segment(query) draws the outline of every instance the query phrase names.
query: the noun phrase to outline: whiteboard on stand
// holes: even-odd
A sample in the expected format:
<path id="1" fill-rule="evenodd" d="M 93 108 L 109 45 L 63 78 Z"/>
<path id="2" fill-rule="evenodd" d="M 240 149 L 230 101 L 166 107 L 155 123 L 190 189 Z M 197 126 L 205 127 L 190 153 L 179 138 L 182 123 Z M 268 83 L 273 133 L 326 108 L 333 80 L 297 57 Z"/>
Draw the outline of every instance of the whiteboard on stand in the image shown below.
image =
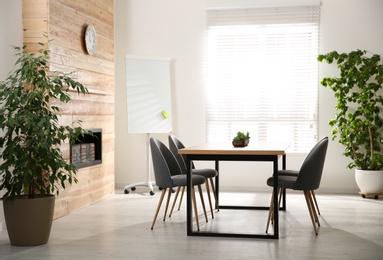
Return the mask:
<path id="1" fill-rule="evenodd" d="M 128 133 L 170 133 L 172 130 L 171 92 L 170 65 L 170 59 L 162 58 L 151 58 L 127 55 L 126 58 L 126 74 L 127 96 L 128 124 Z"/>

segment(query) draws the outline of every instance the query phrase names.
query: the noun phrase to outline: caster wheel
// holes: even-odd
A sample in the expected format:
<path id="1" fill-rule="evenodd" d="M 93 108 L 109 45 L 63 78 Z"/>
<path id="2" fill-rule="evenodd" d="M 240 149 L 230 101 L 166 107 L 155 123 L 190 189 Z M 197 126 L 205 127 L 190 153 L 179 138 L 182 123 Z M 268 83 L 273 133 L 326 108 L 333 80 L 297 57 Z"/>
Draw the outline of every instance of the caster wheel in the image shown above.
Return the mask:
<path id="1" fill-rule="evenodd" d="M 378 199 L 378 195 L 377 194 L 374 198 L 374 199 Z"/>
<path id="2" fill-rule="evenodd" d="M 134 191 L 136 190 L 136 187 L 131 187 L 131 190 Z"/>
<path id="3" fill-rule="evenodd" d="M 125 189 L 124 192 L 125 194 L 129 194 L 129 190 L 127 189 Z"/>
<path id="4" fill-rule="evenodd" d="M 367 197 L 363 194 L 362 197 L 363 198 Z"/>
<path id="5" fill-rule="evenodd" d="M 151 189 L 150 194 L 152 196 L 155 194 Z"/>

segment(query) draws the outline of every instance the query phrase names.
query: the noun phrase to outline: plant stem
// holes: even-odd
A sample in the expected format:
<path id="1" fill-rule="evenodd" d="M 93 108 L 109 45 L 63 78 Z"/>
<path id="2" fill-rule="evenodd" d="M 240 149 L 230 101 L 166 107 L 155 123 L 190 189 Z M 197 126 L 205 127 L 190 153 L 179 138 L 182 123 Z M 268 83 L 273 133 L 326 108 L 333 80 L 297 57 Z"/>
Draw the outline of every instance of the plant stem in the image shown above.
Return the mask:
<path id="1" fill-rule="evenodd" d="M 369 137 L 370 149 L 370 155 L 372 159 L 372 157 L 374 152 L 373 143 L 372 137 L 371 126 L 368 126 Z"/>

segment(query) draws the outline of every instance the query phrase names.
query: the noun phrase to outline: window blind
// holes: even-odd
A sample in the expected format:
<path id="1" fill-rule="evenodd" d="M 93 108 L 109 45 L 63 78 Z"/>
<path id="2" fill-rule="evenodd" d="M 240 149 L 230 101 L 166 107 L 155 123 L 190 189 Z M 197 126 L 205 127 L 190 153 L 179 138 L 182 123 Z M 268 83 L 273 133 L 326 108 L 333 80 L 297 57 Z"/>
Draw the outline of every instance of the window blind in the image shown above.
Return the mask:
<path id="1" fill-rule="evenodd" d="M 231 140 L 238 131 L 250 131 L 251 142 L 264 141 L 287 141 L 291 143 L 290 152 L 308 152 L 317 141 L 318 73 L 318 63 L 316 59 L 318 55 L 319 15 L 319 6 L 303 6 L 299 7 L 265 8 L 224 10 L 207 10 L 207 34 L 205 70 L 207 104 L 206 111 L 206 135 L 207 141 L 214 141 Z"/>

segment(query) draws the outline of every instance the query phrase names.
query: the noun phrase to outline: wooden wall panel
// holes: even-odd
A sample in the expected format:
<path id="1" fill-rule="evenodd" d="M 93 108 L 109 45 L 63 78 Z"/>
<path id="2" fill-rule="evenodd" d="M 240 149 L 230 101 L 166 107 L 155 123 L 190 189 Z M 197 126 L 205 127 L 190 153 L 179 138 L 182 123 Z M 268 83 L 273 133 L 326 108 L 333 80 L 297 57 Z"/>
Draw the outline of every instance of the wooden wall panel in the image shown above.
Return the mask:
<path id="1" fill-rule="evenodd" d="M 51 52 L 51 70 L 56 70 L 64 72 L 72 72 L 75 78 L 88 88 L 90 94 L 80 95 L 71 91 L 72 102 L 65 104 L 52 101 L 52 105 L 58 105 L 61 109 L 60 124 L 72 124 L 76 127 L 78 119 L 82 121 L 81 125 L 86 129 L 101 128 L 103 132 L 102 140 L 102 164 L 79 169 L 77 176 L 79 183 L 67 186 L 67 189 L 61 191 L 56 201 L 55 218 L 61 217 L 75 210 L 94 203 L 107 197 L 114 193 L 114 140 L 115 136 L 114 127 L 114 0 L 23 0 L 23 12 L 24 42 L 27 46 L 27 51 L 36 51 L 39 47 L 38 42 L 47 42 L 42 33 L 47 32 L 50 41 L 48 47 Z M 85 48 L 84 37 L 87 25 L 92 25 L 96 28 L 97 40 L 97 47 L 94 55 L 88 55 Z M 70 159 L 70 145 L 66 143 L 61 148 L 64 159 Z"/>
<path id="2" fill-rule="evenodd" d="M 48 12 L 49 14 L 48 0 L 23 0 L 23 12 L 22 10 L 23 18 L 23 23 L 24 43 L 27 47 L 27 51 L 35 52 L 42 47 L 37 43 L 40 42 L 47 43 L 47 39 L 45 38 L 43 33 L 48 33 Z"/>

